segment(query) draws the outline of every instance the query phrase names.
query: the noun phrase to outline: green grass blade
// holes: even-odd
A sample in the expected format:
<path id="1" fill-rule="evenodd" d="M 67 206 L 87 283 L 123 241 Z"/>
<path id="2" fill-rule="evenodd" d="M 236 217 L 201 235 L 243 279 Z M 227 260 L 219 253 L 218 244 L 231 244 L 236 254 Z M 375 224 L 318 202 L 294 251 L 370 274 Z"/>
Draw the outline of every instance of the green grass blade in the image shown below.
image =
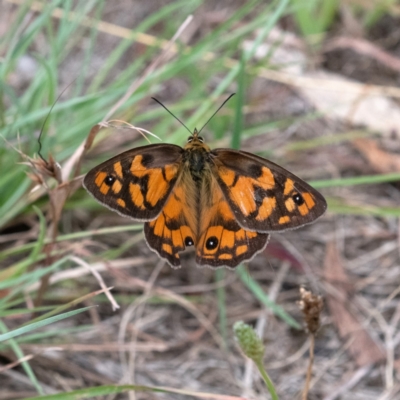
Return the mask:
<path id="1" fill-rule="evenodd" d="M 374 184 L 392 182 L 400 181 L 400 173 L 392 173 L 377 175 L 368 175 L 359 177 L 341 178 L 336 179 L 315 181 L 309 182 L 313 187 L 318 188 L 335 187 L 348 186 L 368 184 Z"/>
<path id="2" fill-rule="evenodd" d="M 290 326 L 297 329 L 301 329 L 301 327 L 283 308 L 278 305 L 267 296 L 264 292 L 260 285 L 250 276 L 244 267 L 241 264 L 236 270 L 237 273 L 242 281 L 259 301 L 272 311 L 275 315 L 279 317 L 284 321 Z"/>
<path id="3" fill-rule="evenodd" d="M 344 215 L 348 214 L 352 215 L 386 217 L 396 217 L 400 216 L 400 207 L 388 207 L 376 206 L 367 204 L 357 205 L 351 205 L 347 204 L 342 200 L 329 198 L 327 199 L 328 205 L 328 211 L 337 214 L 342 214 Z"/>
<path id="4" fill-rule="evenodd" d="M 59 321 L 68 318 L 85 311 L 92 307 L 91 305 L 90 307 L 86 307 L 76 310 L 61 314 L 33 323 L 24 326 L 0 335 L 0 342 L 2 342 L 24 334 L 40 328 Z"/>
<path id="5" fill-rule="evenodd" d="M 228 339 L 227 319 L 226 298 L 225 286 L 221 286 L 216 289 L 219 320 L 219 324 L 220 332 L 224 342 L 224 346 L 227 347 Z M 225 278 L 225 269 L 220 268 L 215 271 L 215 280 L 218 284 L 224 282 Z"/>
<path id="6" fill-rule="evenodd" d="M 35 388 L 36 388 L 37 392 L 42 395 L 44 392 L 33 371 L 28 361 L 23 361 L 21 364 L 25 372 Z M 16 341 L 12 339 L 10 339 L 9 344 L 11 348 L 17 357 L 18 359 L 22 359 L 24 356 L 24 354 L 22 350 Z M 7 328 L 4 323 L 0 320 L 0 330 L 3 332 L 7 332 Z M 0 337 L 2 336 L 0 333 Z"/>
<path id="7" fill-rule="evenodd" d="M 25 259 L 13 266 L 8 268 L 14 268 L 16 276 L 6 279 L 0 282 L 0 289 L 12 288 L 10 293 L 6 295 L 0 299 L 0 309 L 7 307 L 9 301 L 19 294 L 28 287 L 37 282 L 39 282 L 42 277 L 51 272 L 55 270 L 63 264 L 69 258 L 65 257 L 55 262 L 55 263 L 51 266 L 27 272 L 26 273 L 26 269 L 31 265 L 30 259 Z"/>
<path id="8" fill-rule="evenodd" d="M 236 95 L 236 104 L 235 117 L 233 129 L 233 134 L 231 142 L 231 147 L 234 149 L 240 149 L 240 145 L 243 128 L 243 107 L 245 103 L 245 67 L 246 63 L 244 57 L 243 52 L 240 63 L 240 67 L 238 75 L 238 89 Z"/>

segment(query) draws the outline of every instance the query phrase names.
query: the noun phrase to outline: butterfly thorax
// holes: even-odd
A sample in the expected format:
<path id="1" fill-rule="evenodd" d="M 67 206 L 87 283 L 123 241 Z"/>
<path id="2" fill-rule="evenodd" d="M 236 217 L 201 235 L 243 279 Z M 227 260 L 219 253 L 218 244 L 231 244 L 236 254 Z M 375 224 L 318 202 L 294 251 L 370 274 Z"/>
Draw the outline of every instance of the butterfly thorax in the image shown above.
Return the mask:
<path id="1" fill-rule="evenodd" d="M 204 171 L 208 169 L 208 166 L 211 158 L 210 153 L 210 148 L 204 143 L 202 138 L 198 136 L 197 130 L 195 128 L 194 134 L 188 139 L 188 143 L 184 146 L 183 161 L 186 169 L 190 170 L 190 173 L 194 181 L 198 184 L 203 180 Z"/>

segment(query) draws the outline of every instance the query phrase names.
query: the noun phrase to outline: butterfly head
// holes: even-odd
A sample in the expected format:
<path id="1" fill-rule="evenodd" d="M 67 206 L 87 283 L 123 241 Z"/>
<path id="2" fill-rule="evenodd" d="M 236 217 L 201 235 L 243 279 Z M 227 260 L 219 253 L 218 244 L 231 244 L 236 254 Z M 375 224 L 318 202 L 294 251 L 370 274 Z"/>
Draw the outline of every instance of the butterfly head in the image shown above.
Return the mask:
<path id="1" fill-rule="evenodd" d="M 209 151 L 210 151 L 209 147 L 204 143 L 204 138 L 201 136 L 199 136 L 199 133 L 195 127 L 193 134 L 192 135 L 188 137 L 186 145 L 185 144 L 185 149 L 192 148 L 200 148 L 198 147 L 204 148 Z"/>

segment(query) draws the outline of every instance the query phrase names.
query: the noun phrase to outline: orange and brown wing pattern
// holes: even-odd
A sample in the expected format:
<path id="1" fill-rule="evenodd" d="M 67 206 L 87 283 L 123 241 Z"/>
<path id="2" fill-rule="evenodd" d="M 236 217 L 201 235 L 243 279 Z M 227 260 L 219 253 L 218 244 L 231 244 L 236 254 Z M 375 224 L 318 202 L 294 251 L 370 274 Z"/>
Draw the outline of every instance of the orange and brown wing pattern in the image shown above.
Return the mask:
<path id="1" fill-rule="evenodd" d="M 260 232 L 282 231 L 299 227 L 312 222 L 322 215 L 327 207 L 326 201 L 322 195 L 305 182 L 288 171 L 272 162 L 247 152 L 224 149 L 216 149 L 211 152 L 213 159 L 213 173 L 237 221 L 243 228 Z"/>
<path id="2" fill-rule="evenodd" d="M 169 144 L 156 144 L 137 148 L 118 155 L 95 167 L 84 178 L 83 185 L 97 201 L 125 216 L 128 216 L 136 220 L 149 221 L 158 216 L 171 193 L 179 175 L 183 148 Z"/>
<path id="3" fill-rule="evenodd" d="M 194 210 L 187 206 L 187 186 L 178 183 L 175 187 L 160 214 L 155 220 L 145 223 L 144 229 L 146 240 L 150 248 L 156 252 L 160 257 L 166 260 L 172 266 L 176 268 L 180 267 L 180 261 L 179 252 L 183 251 L 187 246 L 193 246 L 196 240 L 195 236 L 196 226 Z"/>
<path id="4" fill-rule="evenodd" d="M 254 255 L 263 250 L 267 244 L 269 238 L 269 234 L 246 230 L 237 223 L 236 219 L 221 190 L 216 183 L 212 183 L 210 195 L 211 201 L 207 199 L 203 199 L 200 217 L 200 232 L 198 243 L 196 243 L 196 261 L 198 265 L 204 265 L 212 267 L 220 267 L 225 266 L 230 268 L 234 268 L 242 262 L 252 259 Z"/>

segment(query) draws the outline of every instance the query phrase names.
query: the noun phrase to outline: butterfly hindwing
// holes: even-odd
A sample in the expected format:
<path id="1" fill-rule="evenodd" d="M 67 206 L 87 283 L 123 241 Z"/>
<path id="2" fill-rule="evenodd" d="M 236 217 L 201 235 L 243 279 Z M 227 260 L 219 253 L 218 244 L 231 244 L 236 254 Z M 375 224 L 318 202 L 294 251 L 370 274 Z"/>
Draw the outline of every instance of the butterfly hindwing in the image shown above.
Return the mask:
<path id="1" fill-rule="evenodd" d="M 180 267 L 180 261 L 179 252 L 183 251 L 188 246 L 194 245 L 196 227 L 194 209 L 187 204 L 187 192 L 188 188 L 183 184 L 184 180 L 180 180 L 176 185 L 161 212 L 155 220 L 145 223 L 144 230 L 146 240 L 150 248 L 156 252 L 160 257 L 166 259 L 172 267 Z"/>
<path id="2" fill-rule="evenodd" d="M 170 194 L 178 178 L 183 150 L 181 147 L 169 144 L 157 144 L 140 147 L 120 154 L 93 168 L 84 178 L 83 185 L 99 202 L 123 215 L 138 220 L 146 221 L 154 219 L 160 213 Z"/>
<path id="3" fill-rule="evenodd" d="M 213 159 L 213 165 L 212 170 L 223 193 L 240 226 L 253 231 L 262 232 L 282 231 L 299 227 L 312 222 L 324 213 L 327 207 L 326 202 L 322 195 L 305 182 L 288 171 L 270 161 L 246 152 L 227 149 L 216 149 L 211 152 Z"/>
<path id="4" fill-rule="evenodd" d="M 179 252 L 183 251 L 186 247 L 194 245 L 196 254 L 196 264 L 214 267 L 226 266 L 233 268 L 243 261 L 250 260 L 257 253 L 263 250 L 268 242 L 269 234 L 245 230 L 238 224 L 222 192 L 214 178 L 210 175 L 205 175 L 203 178 L 199 204 L 190 202 L 196 198 L 190 195 L 196 188 L 183 178 L 179 180 L 158 217 L 154 220 L 145 223 L 144 231 L 148 246 L 175 268 L 180 266 Z M 187 170 L 183 170 L 182 175 L 187 174 Z"/>
<path id="5" fill-rule="evenodd" d="M 234 215 L 214 177 L 210 179 L 210 189 L 210 193 L 203 193 L 202 206 L 200 217 L 199 237 L 196 241 L 196 263 L 199 265 L 205 265 L 213 267 L 228 266 L 226 267 L 234 268 L 242 262 L 252 259 L 254 255 L 263 250 L 267 244 L 269 238 L 269 234 L 246 230 L 240 226 L 236 220 Z"/>

